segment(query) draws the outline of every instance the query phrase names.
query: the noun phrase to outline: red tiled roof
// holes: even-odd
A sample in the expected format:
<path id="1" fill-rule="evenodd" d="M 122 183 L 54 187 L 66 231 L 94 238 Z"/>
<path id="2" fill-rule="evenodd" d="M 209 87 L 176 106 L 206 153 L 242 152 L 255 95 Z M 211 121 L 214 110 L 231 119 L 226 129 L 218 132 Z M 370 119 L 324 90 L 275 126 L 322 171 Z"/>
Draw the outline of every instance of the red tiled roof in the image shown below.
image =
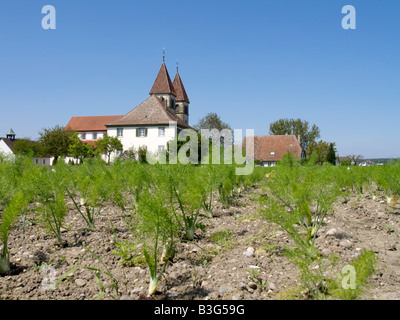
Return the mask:
<path id="1" fill-rule="evenodd" d="M 168 124 L 172 121 L 176 121 L 178 126 L 187 128 L 191 128 L 191 127 L 174 114 L 172 111 L 170 111 L 156 95 L 151 95 L 149 98 L 140 104 L 121 118 L 106 124 L 107 127 L 120 126 L 150 125 Z"/>
<path id="2" fill-rule="evenodd" d="M 74 131 L 86 131 L 90 132 L 95 131 L 107 131 L 105 124 L 114 121 L 124 116 L 120 115 L 117 115 L 115 116 L 90 116 L 76 117 L 72 117 L 68 124 L 66 125 L 65 129 L 69 128 Z"/>
<path id="3" fill-rule="evenodd" d="M 172 94 L 176 96 L 176 93 L 173 85 L 167 70 L 165 64 L 163 63 L 160 68 L 159 72 L 152 87 L 152 88 L 149 93 L 150 95 L 155 94 Z"/>
<path id="4" fill-rule="evenodd" d="M 301 158 L 302 153 L 302 149 L 298 140 L 295 135 L 272 135 L 268 136 L 254 136 L 254 159 L 257 160 L 268 161 L 272 161 L 270 162 L 281 160 L 284 154 L 289 151 L 294 157 Z M 246 136 L 243 141 L 243 148 L 246 144 Z"/>
<path id="5" fill-rule="evenodd" d="M 177 73 L 174 79 L 173 84 L 176 94 L 176 101 L 184 101 L 188 103 L 190 103 L 189 99 L 186 92 L 181 79 L 179 73 Z"/>

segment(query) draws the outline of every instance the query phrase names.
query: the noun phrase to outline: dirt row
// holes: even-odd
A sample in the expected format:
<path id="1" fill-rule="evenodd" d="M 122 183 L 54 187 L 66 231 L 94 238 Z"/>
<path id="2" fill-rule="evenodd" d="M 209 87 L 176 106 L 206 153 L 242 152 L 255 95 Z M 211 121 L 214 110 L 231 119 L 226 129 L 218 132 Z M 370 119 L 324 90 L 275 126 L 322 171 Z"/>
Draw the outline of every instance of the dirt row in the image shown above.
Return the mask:
<path id="1" fill-rule="evenodd" d="M 194 242 L 179 242 L 175 256 L 166 268 L 166 272 L 158 288 L 156 299 L 218 299 L 239 300 L 308 299 L 305 288 L 301 284 L 297 268 L 283 253 L 285 245 L 291 241 L 285 232 L 275 225 L 263 220 L 259 214 L 257 198 L 263 191 L 258 187 L 245 191 L 229 207 L 215 202 L 212 217 L 204 219 L 205 231 L 197 231 Z M 11 250 L 12 274 L 0 278 L 0 298 L 4 300 L 31 299 L 81 300 L 106 299 L 147 299 L 148 271 L 139 255 L 130 266 L 121 265 L 121 257 L 113 253 L 118 248 L 117 244 L 134 238 L 123 214 L 116 206 L 107 205 L 102 211 L 96 222 L 96 231 L 87 230 L 83 220 L 74 209 L 73 204 L 69 203 L 70 208 L 62 234 L 67 245 L 58 247 L 53 236 L 44 230 L 30 214 L 12 230 L 9 242 Z M 327 257 L 336 252 L 340 258 L 339 264 L 345 264 L 359 255 L 362 249 L 374 250 L 378 258 L 378 264 L 360 299 L 400 299 L 400 256 L 398 249 L 400 217 L 399 206 L 392 207 L 382 198 L 373 198 L 367 195 L 352 197 L 346 200 L 338 199 L 333 212 L 326 217 L 316 241 L 319 251 Z M 64 279 L 52 290 L 51 285 L 64 275 Z M 140 245 L 133 247 L 140 254 Z"/>

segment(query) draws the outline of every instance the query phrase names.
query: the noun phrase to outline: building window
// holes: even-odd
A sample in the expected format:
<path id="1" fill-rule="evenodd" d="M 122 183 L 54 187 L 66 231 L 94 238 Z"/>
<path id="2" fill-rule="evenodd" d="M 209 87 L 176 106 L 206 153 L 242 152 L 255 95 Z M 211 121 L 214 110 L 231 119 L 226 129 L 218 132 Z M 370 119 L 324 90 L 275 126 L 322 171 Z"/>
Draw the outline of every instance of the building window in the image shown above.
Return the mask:
<path id="1" fill-rule="evenodd" d="M 81 140 L 86 140 L 86 133 L 81 133 Z"/>
<path id="2" fill-rule="evenodd" d="M 36 164 L 39 164 L 39 159 L 35 159 Z"/>
<path id="3" fill-rule="evenodd" d="M 123 135 L 123 128 L 117 128 L 117 135 L 118 137 L 122 137 Z"/>
<path id="4" fill-rule="evenodd" d="M 97 133 L 93 133 L 93 140 L 97 140 Z"/>
<path id="5" fill-rule="evenodd" d="M 271 151 L 273 152 L 270 152 L 270 156 L 275 156 L 275 152 Z"/>
<path id="6" fill-rule="evenodd" d="M 147 135 L 147 128 L 138 128 L 138 135 L 136 136 L 142 137 L 146 137 Z"/>
<path id="7" fill-rule="evenodd" d="M 43 166 L 44 165 L 46 164 L 45 159 L 42 160 L 42 161 Z"/>
<path id="8" fill-rule="evenodd" d="M 165 135 L 165 127 L 160 127 L 158 128 L 159 136 L 160 137 L 164 137 Z"/>

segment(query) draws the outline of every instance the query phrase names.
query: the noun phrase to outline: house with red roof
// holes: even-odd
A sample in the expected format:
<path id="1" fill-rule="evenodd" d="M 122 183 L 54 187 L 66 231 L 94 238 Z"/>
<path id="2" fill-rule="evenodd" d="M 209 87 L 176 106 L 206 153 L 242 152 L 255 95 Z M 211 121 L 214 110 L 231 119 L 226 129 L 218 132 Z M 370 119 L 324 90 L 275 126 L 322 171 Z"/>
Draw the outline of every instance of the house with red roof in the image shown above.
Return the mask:
<path id="1" fill-rule="evenodd" d="M 102 138 L 107 132 L 106 123 L 114 121 L 122 117 L 122 115 L 118 115 L 114 116 L 90 116 L 72 117 L 68 123 L 66 127 L 74 131 L 79 132 L 79 136 L 81 140 L 90 145 L 94 147 L 97 140 Z"/>
<path id="2" fill-rule="evenodd" d="M 288 152 L 295 158 L 302 159 L 305 155 L 303 150 L 300 144 L 300 137 L 296 137 L 295 135 L 271 135 L 267 136 L 254 136 L 254 160 L 260 163 L 261 166 L 276 166 L 277 161 L 281 160 L 284 154 Z M 245 137 L 242 144 L 244 149 L 246 145 L 246 137 Z"/>
<path id="3" fill-rule="evenodd" d="M 118 137 L 122 143 L 124 151 L 131 149 L 137 150 L 141 147 L 146 147 L 148 151 L 155 153 L 160 152 L 166 149 L 168 141 L 174 139 L 179 131 L 183 129 L 190 128 L 189 121 L 189 99 L 180 76 L 178 69 L 173 82 L 170 77 L 164 61 L 163 61 L 149 94 L 151 96 L 124 115 L 104 116 L 73 117 L 65 127 L 78 132 L 81 140 L 95 147 L 96 140 L 101 138 L 106 134 L 110 136 Z"/>

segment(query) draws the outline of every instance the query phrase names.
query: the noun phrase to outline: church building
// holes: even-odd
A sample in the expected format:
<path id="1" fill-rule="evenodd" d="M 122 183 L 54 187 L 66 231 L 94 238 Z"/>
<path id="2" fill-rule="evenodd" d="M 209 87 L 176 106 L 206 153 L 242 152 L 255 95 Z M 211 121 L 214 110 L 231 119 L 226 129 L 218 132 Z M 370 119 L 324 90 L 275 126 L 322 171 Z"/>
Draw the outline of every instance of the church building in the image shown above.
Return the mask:
<path id="1" fill-rule="evenodd" d="M 163 62 L 149 94 L 148 98 L 125 115 L 105 116 L 72 117 L 66 127 L 64 127 L 79 132 L 80 139 L 86 143 L 95 146 L 96 140 L 101 138 L 105 134 L 119 138 L 123 146 L 123 151 L 133 149 L 137 150 L 141 147 L 146 147 L 149 152 L 156 153 L 161 152 L 167 148 L 168 141 L 173 140 L 180 130 L 188 128 L 192 129 L 189 124 L 189 99 L 180 76 L 178 68 L 174 80 L 172 82 L 167 69 L 163 58 Z"/>

